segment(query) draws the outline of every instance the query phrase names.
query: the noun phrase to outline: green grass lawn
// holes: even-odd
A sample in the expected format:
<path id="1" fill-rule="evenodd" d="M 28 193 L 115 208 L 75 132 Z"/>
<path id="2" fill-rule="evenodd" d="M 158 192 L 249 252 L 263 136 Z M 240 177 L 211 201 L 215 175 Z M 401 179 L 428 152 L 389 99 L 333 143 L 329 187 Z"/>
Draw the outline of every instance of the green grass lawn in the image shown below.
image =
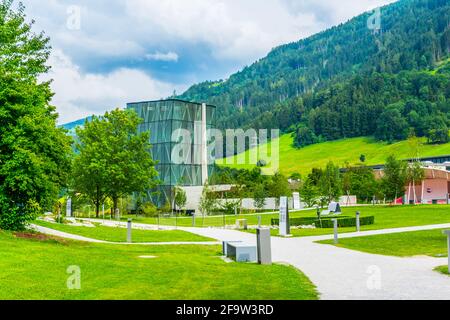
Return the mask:
<path id="1" fill-rule="evenodd" d="M 356 211 L 360 211 L 362 216 L 375 216 L 375 224 L 361 227 L 362 231 L 415 226 L 450 223 L 450 205 L 418 205 L 416 206 L 375 206 L 353 207 L 343 208 L 343 215 L 350 216 L 355 216 Z M 330 234 L 334 233 L 332 229 L 292 229 L 291 232 L 294 236 L 313 236 Z M 205 217 L 204 221 L 200 216 L 196 218 L 196 227 L 209 226 L 223 227 L 223 216 L 218 217 Z M 236 219 L 247 219 L 250 225 L 257 225 L 257 214 L 253 215 L 226 216 L 226 225 L 230 226 L 236 224 Z M 317 211 L 313 210 L 290 213 L 290 217 L 315 217 Z M 142 223 L 157 224 L 157 218 L 132 217 L 134 221 Z M 262 224 L 266 226 L 271 225 L 271 218 L 279 218 L 278 214 L 262 215 Z M 186 218 L 178 218 L 176 223 L 180 226 L 192 226 L 192 217 Z M 161 218 L 160 223 L 164 225 L 175 225 L 175 218 Z M 355 232 L 355 228 L 340 228 L 339 233 Z M 272 235 L 278 235 L 278 230 L 272 230 Z"/>
<path id="2" fill-rule="evenodd" d="M 339 240 L 339 244 L 335 246 L 369 253 L 376 254 L 405 257 L 420 256 L 442 257 L 447 256 L 447 236 L 442 233 L 443 230 L 431 230 L 425 231 L 409 232 L 390 234 L 341 239 Z M 333 240 L 317 242 L 323 244 L 333 244 Z"/>
<path id="3" fill-rule="evenodd" d="M 448 275 L 450 276 L 450 274 L 448 270 L 448 266 L 446 265 L 444 266 L 442 266 L 435 269 L 435 271 L 439 272 L 443 274 Z"/>
<path id="4" fill-rule="evenodd" d="M 241 299 L 270 300 L 282 299 L 297 300 L 314 300 L 318 298 L 315 287 L 302 273 L 292 267 L 281 265 L 263 266 L 255 264 L 226 263 L 219 258 L 221 251 L 219 246 L 133 246 L 83 243 L 63 240 L 33 239 L 18 238 L 8 232 L 0 232 L 0 300 L 10 299 L 15 300 L 81 300 L 85 299 L 98 300 L 158 300 L 187 299 L 228 300 Z M 81 271 L 81 290 L 68 290 L 66 283 L 69 276 L 67 272 L 68 266 L 78 266 Z M 139 256 L 156 256 L 156 259 L 143 259 Z"/>
<path id="5" fill-rule="evenodd" d="M 323 168 L 330 160 L 344 168 L 346 163 L 355 164 L 359 163 L 360 155 L 364 154 L 366 157 L 366 164 L 371 165 L 384 164 L 388 155 L 393 154 L 402 159 L 410 158 L 410 148 L 407 141 L 403 141 L 391 144 L 376 141 L 372 138 L 368 137 L 345 139 L 317 144 L 298 149 L 293 147 L 293 139 L 289 133 L 279 138 L 280 152 L 280 166 L 279 171 L 287 175 L 298 172 L 304 175 L 309 174 L 312 168 Z M 427 145 L 423 139 L 423 144 L 420 151 L 421 157 L 445 155 L 450 154 L 450 144 L 436 145 Z M 237 165 L 236 157 L 232 157 L 224 163 L 224 159 L 216 161 L 220 165 L 225 165 L 229 167 L 251 169 L 255 165 Z M 257 158 L 267 160 L 268 157 L 266 153 L 261 153 Z M 244 154 L 247 160 L 249 157 L 249 150 Z M 270 142 L 266 149 L 270 151 L 271 147 Z"/>
<path id="6" fill-rule="evenodd" d="M 117 228 L 113 227 L 97 226 L 94 228 L 77 226 L 73 226 L 62 224 L 53 223 L 37 220 L 35 224 L 45 227 L 64 232 L 82 236 L 94 239 L 112 242 L 126 242 L 127 238 L 127 228 Z M 132 230 L 132 240 L 137 243 L 148 242 L 195 242 L 214 241 L 214 240 L 187 232 L 178 230 L 162 231 L 136 230 Z"/>

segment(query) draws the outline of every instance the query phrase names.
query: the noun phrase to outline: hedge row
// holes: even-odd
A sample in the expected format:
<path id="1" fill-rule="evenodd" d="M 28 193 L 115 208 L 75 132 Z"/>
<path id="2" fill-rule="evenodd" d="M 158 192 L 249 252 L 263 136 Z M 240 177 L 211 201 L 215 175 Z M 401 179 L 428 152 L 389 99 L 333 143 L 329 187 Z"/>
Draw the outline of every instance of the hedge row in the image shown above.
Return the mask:
<path id="1" fill-rule="evenodd" d="M 320 220 L 316 218 L 312 217 L 308 218 L 307 217 L 299 218 L 290 218 L 290 226 L 314 225 L 318 228 L 333 228 L 334 226 L 333 219 L 338 219 L 338 227 L 342 228 L 345 227 L 356 227 L 356 218 L 354 217 L 341 216 L 337 218 L 335 217 L 325 217 Z M 369 216 L 365 217 L 360 217 L 360 226 L 369 225 L 373 225 L 375 222 L 375 216 Z M 272 219 L 272 226 L 279 225 L 279 219 Z"/>

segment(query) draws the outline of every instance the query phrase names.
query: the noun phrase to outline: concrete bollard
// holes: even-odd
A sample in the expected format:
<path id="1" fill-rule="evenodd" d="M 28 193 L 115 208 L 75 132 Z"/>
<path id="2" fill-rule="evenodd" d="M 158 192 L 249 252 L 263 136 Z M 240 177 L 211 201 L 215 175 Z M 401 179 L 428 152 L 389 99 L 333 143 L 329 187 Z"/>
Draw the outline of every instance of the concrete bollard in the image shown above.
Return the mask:
<path id="1" fill-rule="evenodd" d="M 448 239 L 447 238 L 448 246 L 448 271 L 450 274 L 450 230 L 446 230 L 442 232 L 445 234 L 446 234 Z"/>
<path id="2" fill-rule="evenodd" d="M 338 242 L 338 221 L 337 219 L 333 219 L 334 229 L 334 244 L 338 244 L 339 240 Z"/>
<path id="3" fill-rule="evenodd" d="M 358 210 L 356 213 L 356 228 L 357 232 L 360 232 L 360 213 Z"/>
<path id="4" fill-rule="evenodd" d="M 262 224 L 262 218 L 259 214 L 258 219 L 258 228 L 261 228 Z"/>
<path id="5" fill-rule="evenodd" d="M 132 219 L 128 219 L 127 226 L 127 241 L 128 243 L 132 243 Z"/>
<path id="6" fill-rule="evenodd" d="M 259 264 L 268 265 L 272 264 L 271 240 L 271 238 L 270 229 L 264 228 L 257 228 L 257 256 L 258 262 Z"/>

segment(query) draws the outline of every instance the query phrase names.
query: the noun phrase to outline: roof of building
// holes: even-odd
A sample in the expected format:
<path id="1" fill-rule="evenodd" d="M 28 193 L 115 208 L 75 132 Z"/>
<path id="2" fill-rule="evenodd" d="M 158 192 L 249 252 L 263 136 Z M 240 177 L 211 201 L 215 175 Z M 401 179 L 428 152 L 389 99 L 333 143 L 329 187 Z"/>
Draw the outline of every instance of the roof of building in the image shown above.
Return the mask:
<path id="1" fill-rule="evenodd" d="M 200 105 L 202 105 L 202 103 L 190 101 L 174 98 L 170 98 L 166 99 L 154 100 L 145 101 L 131 102 L 127 103 L 127 107 L 129 105 L 135 104 L 148 103 L 153 103 L 164 102 L 173 101 L 185 103 Z M 207 104 L 206 104 L 207 106 L 217 108 L 215 105 Z"/>
<path id="2" fill-rule="evenodd" d="M 438 179 L 450 181 L 450 171 L 435 168 L 431 168 L 427 167 L 428 168 L 423 168 L 425 172 L 425 179 Z M 381 178 L 384 176 L 384 172 L 381 168 L 381 170 L 375 170 L 375 177 L 377 178 Z"/>

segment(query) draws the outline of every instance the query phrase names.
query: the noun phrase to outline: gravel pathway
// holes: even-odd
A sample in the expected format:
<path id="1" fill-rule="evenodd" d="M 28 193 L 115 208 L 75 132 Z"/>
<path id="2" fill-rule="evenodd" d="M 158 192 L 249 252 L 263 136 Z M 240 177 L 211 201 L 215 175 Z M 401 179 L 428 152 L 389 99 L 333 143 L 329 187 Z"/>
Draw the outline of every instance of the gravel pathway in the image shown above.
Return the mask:
<path id="1" fill-rule="evenodd" d="M 150 245 L 154 246 L 159 245 L 161 246 L 166 245 L 217 245 L 221 243 L 212 241 L 208 242 L 151 242 L 139 243 L 135 242 L 131 243 L 121 242 L 111 242 L 94 239 L 72 234 L 36 225 L 31 225 L 31 228 L 36 231 L 48 235 L 50 235 L 67 239 L 85 242 L 96 243 L 110 244 L 121 245 Z"/>
<path id="2" fill-rule="evenodd" d="M 328 245 L 318 244 L 314 241 L 332 239 L 332 235 L 325 236 L 294 238 L 286 238 L 272 237 L 272 243 L 273 261 L 291 264 L 306 274 L 317 287 L 322 299 L 329 300 L 450 300 L 450 278 L 432 270 L 436 267 L 447 264 L 447 258 L 417 257 L 406 258 L 385 256 L 365 253 Z M 222 241 L 242 241 L 256 245 L 256 235 L 237 231 L 211 228 L 187 228 L 181 227 L 177 229 Z M 383 234 L 450 228 L 450 224 L 378 230 L 356 233 L 341 234 L 339 238 L 345 238 Z M 76 240 L 100 243 L 109 243 L 65 233 L 42 227 L 36 226 L 37 230 L 44 233 Z M 154 230 L 155 226 L 133 223 L 134 228 Z M 167 243 L 172 245 L 187 244 L 217 245 L 217 241 L 205 243 Z M 126 223 L 114 222 L 115 225 L 125 226 Z M 168 245 L 161 243 L 148 243 L 148 245 Z"/>
<path id="3" fill-rule="evenodd" d="M 327 300 L 450 300 L 450 278 L 432 270 L 436 267 L 447 264 L 447 258 L 418 257 L 406 258 L 369 254 L 328 245 L 317 244 L 313 241 L 333 238 L 331 236 L 323 236 L 319 237 L 287 238 L 272 237 L 273 261 L 288 263 L 294 266 L 306 274 L 317 287 L 322 299 Z M 223 241 L 239 240 L 251 243 L 256 243 L 255 235 L 235 231 L 219 229 L 197 229 L 187 228 L 186 230 L 194 233 Z M 347 237 L 435 229 L 440 229 L 449 225 L 429 226 L 365 232 L 346 235 Z"/>

